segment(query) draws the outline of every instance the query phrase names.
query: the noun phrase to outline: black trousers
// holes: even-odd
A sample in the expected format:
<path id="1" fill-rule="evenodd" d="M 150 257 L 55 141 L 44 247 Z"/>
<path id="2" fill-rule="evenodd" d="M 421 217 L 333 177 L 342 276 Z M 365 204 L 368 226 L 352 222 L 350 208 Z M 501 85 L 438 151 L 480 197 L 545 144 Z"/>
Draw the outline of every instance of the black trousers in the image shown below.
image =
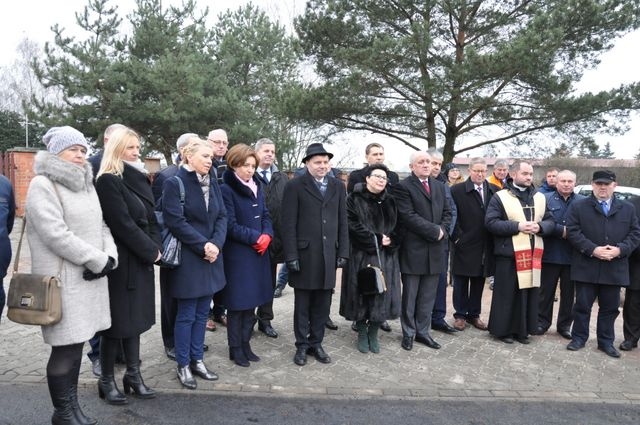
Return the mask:
<path id="1" fill-rule="evenodd" d="M 640 339 L 640 290 L 633 290 L 627 287 L 625 295 L 625 300 L 623 308 L 623 327 L 624 339 L 637 343 Z"/>
<path id="2" fill-rule="evenodd" d="M 573 308 L 575 296 L 575 287 L 574 283 L 570 278 L 570 265 L 566 265 L 547 263 L 543 263 L 541 273 L 541 283 L 538 322 L 538 326 L 542 327 L 545 331 L 551 327 L 553 316 L 553 308 L 558 279 L 560 280 L 560 302 L 556 327 L 558 331 L 564 330 L 570 331 L 573 320 Z"/>
<path id="3" fill-rule="evenodd" d="M 175 345 L 174 331 L 177 311 L 177 303 L 176 299 L 170 296 L 168 282 L 167 280 L 168 270 L 160 267 L 160 286 L 161 308 L 161 332 L 164 346 L 168 348 L 173 348 Z"/>
<path id="4" fill-rule="evenodd" d="M 246 310 L 227 310 L 227 332 L 228 344 L 230 348 L 238 348 L 250 341 L 255 319 L 253 308 Z"/>
<path id="5" fill-rule="evenodd" d="M 324 337 L 325 329 L 325 324 L 329 317 L 330 308 L 331 304 L 332 290 L 328 289 L 309 290 L 294 288 L 294 332 L 296 341 L 295 345 L 299 348 L 317 347 L 321 345 Z"/>
<path id="6" fill-rule="evenodd" d="M 615 334 L 614 326 L 616 318 L 619 314 L 620 298 L 620 286 L 601 284 L 596 284 L 585 282 L 575 282 L 576 292 L 576 300 L 574 308 L 574 321 L 572 329 L 572 339 L 583 345 L 585 344 L 589 336 L 589 323 L 593 304 L 598 298 L 597 330 L 597 342 L 599 347 L 605 347 L 613 345 Z"/>
<path id="7" fill-rule="evenodd" d="M 274 319 L 273 306 L 273 297 L 271 297 L 271 300 L 264 304 L 258 307 L 256 313 L 257 318 L 261 321 L 270 321 Z M 272 290 L 275 290 L 277 277 L 277 264 L 272 261 L 271 266 Z"/>

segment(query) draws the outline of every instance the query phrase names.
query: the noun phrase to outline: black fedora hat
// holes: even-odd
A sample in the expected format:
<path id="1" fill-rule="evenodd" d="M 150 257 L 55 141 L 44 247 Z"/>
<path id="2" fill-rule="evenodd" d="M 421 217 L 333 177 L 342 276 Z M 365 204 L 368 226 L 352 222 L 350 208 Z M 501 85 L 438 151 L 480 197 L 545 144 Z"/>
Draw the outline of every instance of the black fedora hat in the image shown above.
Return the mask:
<path id="1" fill-rule="evenodd" d="M 326 151 L 321 143 L 311 143 L 307 148 L 305 157 L 302 160 L 303 163 L 305 163 L 312 157 L 318 155 L 328 155 L 329 159 L 333 158 L 333 154 Z"/>

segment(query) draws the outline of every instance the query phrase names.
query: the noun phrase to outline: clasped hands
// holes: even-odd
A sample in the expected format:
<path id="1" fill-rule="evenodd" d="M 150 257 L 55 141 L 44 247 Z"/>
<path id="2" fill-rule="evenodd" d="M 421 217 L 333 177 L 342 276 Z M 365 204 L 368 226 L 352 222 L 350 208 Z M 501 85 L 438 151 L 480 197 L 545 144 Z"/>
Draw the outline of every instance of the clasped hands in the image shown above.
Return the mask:
<path id="1" fill-rule="evenodd" d="M 608 245 L 604 246 L 599 246 L 595 248 L 592 255 L 597 258 L 601 260 L 610 261 L 615 258 L 620 256 L 621 252 L 619 247 Z"/>
<path id="2" fill-rule="evenodd" d="M 267 250 L 272 239 L 271 235 L 265 234 L 261 234 L 258 239 L 256 243 L 252 245 L 252 247 L 258 254 L 263 255 Z"/>
<path id="3" fill-rule="evenodd" d="M 204 247 L 205 254 L 204 259 L 212 263 L 216 261 L 220 251 L 218 247 L 214 244 L 210 242 L 207 242 Z"/>
<path id="4" fill-rule="evenodd" d="M 523 233 L 528 234 L 536 234 L 540 231 L 540 227 L 538 223 L 533 221 L 527 221 L 525 222 L 519 222 L 518 225 L 518 230 Z"/>
<path id="5" fill-rule="evenodd" d="M 95 280 L 105 276 L 114 269 L 115 263 L 115 259 L 111 257 L 108 257 L 108 261 L 101 272 L 97 274 L 86 268 L 83 272 L 83 279 L 87 281 Z"/>

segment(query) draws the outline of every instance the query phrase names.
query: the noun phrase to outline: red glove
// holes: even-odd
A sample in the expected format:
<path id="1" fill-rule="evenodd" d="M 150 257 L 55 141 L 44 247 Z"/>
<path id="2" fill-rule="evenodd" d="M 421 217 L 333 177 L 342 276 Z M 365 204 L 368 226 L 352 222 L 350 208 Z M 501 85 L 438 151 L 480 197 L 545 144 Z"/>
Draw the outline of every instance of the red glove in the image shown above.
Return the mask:
<path id="1" fill-rule="evenodd" d="M 266 251 L 272 239 L 270 235 L 266 234 L 261 234 L 258 239 L 256 243 L 252 246 L 260 255 L 263 255 Z"/>

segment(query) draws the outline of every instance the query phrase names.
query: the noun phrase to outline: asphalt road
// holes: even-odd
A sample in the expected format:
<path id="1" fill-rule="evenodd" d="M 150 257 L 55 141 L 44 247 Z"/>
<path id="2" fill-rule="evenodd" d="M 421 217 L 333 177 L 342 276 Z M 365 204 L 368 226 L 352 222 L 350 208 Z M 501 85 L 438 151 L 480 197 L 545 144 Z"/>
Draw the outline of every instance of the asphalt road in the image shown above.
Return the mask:
<path id="1" fill-rule="evenodd" d="M 583 425 L 640 424 L 640 405 L 608 403 L 574 403 L 484 399 L 453 400 L 449 399 L 422 399 L 400 400 L 384 398 L 281 398 L 272 394 L 264 396 L 233 394 L 223 395 L 194 391 L 183 391 L 159 394 L 154 400 L 139 400 L 131 398 L 128 406 L 110 406 L 99 399 L 93 388 L 81 388 L 80 400 L 86 413 L 98 419 L 101 425 L 165 425 L 212 424 L 221 425 L 260 424 L 297 425 L 301 424 L 424 425 L 493 425 L 508 424 L 535 425 L 560 424 Z M 0 425 L 32 425 L 49 424 L 52 411 L 46 386 L 41 384 L 28 384 L 12 385 L 0 384 Z"/>

